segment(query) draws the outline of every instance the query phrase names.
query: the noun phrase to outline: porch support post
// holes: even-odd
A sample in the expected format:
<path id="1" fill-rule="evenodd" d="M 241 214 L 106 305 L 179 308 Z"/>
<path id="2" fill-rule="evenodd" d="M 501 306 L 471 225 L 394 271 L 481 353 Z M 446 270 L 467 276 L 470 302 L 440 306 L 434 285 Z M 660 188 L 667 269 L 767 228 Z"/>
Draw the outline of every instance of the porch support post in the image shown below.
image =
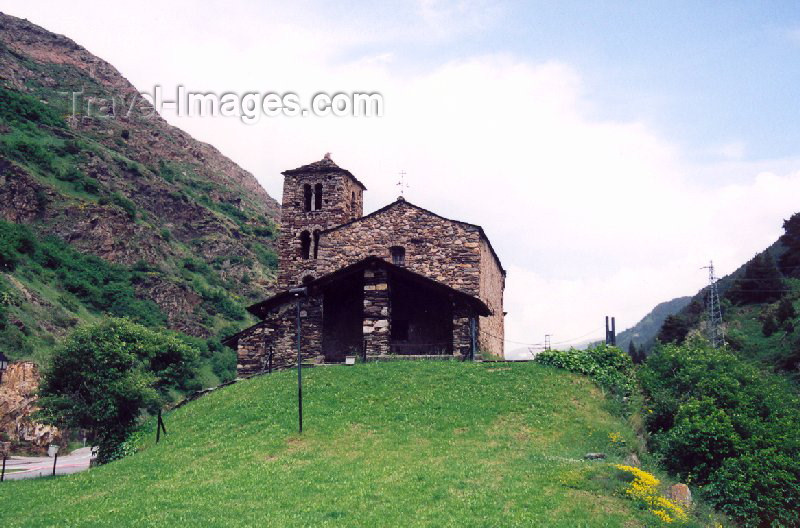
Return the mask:
<path id="1" fill-rule="evenodd" d="M 391 317 L 391 310 L 390 295 L 387 272 L 382 268 L 378 267 L 364 270 L 363 331 L 366 357 L 386 355 L 390 353 Z"/>

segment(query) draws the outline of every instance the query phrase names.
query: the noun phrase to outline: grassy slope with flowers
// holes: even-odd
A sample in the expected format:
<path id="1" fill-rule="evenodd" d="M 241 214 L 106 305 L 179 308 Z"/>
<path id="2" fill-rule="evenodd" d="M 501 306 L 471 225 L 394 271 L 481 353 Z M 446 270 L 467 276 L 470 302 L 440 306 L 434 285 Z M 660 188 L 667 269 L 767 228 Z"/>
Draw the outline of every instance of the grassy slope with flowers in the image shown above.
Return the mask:
<path id="1" fill-rule="evenodd" d="M 296 376 L 292 370 L 256 378 L 219 390 L 166 415 L 167 438 L 155 446 L 152 426 L 138 441 L 139 453 L 85 473 L 63 477 L 0 484 L 0 524 L 5 527 L 70 526 L 465 526 L 630 527 L 664 525 L 644 502 L 626 491 L 635 485 L 634 474 L 614 467 L 635 444 L 635 434 L 625 421 L 611 413 L 603 392 L 587 378 L 538 364 L 434 362 L 396 362 L 309 369 L 304 374 L 305 431 L 301 437 L 296 430 Z M 607 461 L 584 462 L 583 454 L 600 451 L 610 454 Z M 691 519 L 684 526 L 702 526 L 701 522 Z"/>

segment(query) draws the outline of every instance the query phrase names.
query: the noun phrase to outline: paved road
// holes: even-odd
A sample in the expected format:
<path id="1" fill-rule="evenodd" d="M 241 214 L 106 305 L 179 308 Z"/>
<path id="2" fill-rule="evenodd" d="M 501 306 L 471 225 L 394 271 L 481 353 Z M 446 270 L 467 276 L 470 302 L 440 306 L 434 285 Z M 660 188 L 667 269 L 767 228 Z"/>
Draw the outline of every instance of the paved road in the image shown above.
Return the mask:
<path id="1" fill-rule="evenodd" d="M 7 480 L 39 477 L 52 475 L 53 467 L 53 458 L 47 457 L 22 457 L 12 456 L 7 459 L 5 479 Z M 62 475 L 79 472 L 88 469 L 91 456 L 91 447 L 77 449 L 68 455 L 63 456 L 59 456 L 56 462 L 56 475 Z"/>

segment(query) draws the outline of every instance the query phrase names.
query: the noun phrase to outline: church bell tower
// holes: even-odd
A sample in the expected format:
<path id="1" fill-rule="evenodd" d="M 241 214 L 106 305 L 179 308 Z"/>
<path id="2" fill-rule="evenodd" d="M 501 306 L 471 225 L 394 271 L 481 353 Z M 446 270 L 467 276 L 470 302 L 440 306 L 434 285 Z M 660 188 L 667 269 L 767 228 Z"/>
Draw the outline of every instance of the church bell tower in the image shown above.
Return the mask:
<path id="1" fill-rule="evenodd" d="M 347 170 L 341 168 L 326 154 L 322 160 L 283 172 L 284 180 L 281 216 L 281 229 L 278 241 L 279 264 L 278 285 L 280 289 L 302 285 L 304 281 L 318 278 L 317 265 L 319 241 L 324 231 L 356 219 L 363 215 L 363 192 L 367 188 Z"/>

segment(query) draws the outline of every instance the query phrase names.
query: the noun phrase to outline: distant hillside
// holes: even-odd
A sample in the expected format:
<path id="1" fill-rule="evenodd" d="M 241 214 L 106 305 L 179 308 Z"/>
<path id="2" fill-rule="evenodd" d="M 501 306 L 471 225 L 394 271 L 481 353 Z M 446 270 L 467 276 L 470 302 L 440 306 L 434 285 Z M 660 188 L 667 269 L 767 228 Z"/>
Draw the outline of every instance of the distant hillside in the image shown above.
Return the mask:
<path id="1" fill-rule="evenodd" d="M 691 297 L 686 296 L 673 299 L 659 304 L 649 313 L 634 326 L 621 332 L 617 336 L 617 346 L 623 350 L 627 351 L 632 340 L 636 347 L 649 346 L 654 340 L 666 318 L 671 315 L 677 314 L 691 302 Z"/>
<path id="2" fill-rule="evenodd" d="M 297 435 L 297 377 L 291 370 L 253 378 L 216 391 L 165 415 L 168 433 L 156 446 L 153 425 L 138 441 L 140 453 L 84 473 L 57 478 L 3 483 L 3 519 L 5 527 L 70 525 L 117 526 L 331 526 L 362 527 L 463 526 L 612 527 L 661 526 L 660 520 L 624 493 L 629 480 L 610 464 L 619 463 L 637 444 L 636 432 L 623 419 L 610 414 L 604 393 L 587 378 L 532 363 L 515 364 L 403 361 L 308 369 L 304 375 L 304 432 Z M 584 461 L 587 452 L 607 452 L 605 461 Z M 680 526 L 696 527 L 702 524 L 692 520 Z"/>
<path id="3" fill-rule="evenodd" d="M 125 115 L 126 104 L 150 107 L 116 69 L 66 37 L 56 35 L 26 21 L 0 14 L 0 218 L 6 253 L 17 263 L 0 266 L 0 349 L 12 358 L 31 357 L 42 360 L 56 341 L 77 324 L 105 313 L 128 316 L 151 325 L 158 323 L 193 336 L 207 338 L 250 322 L 243 306 L 270 293 L 277 265 L 274 247 L 279 207 L 251 175 L 211 146 L 198 141 L 155 115 Z M 115 114 L 86 115 L 88 101 L 109 107 L 112 97 L 117 104 Z M 77 115 L 72 115 L 71 98 L 63 92 L 83 92 Z"/>
<path id="4" fill-rule="evenodd" d="M 717 283 L 721 300 L 723 329 L 727 346 L 742 357 L 755 361 L 779 373 L 785 374 L 800 383 L 800 285 L 800 266 L 786 267 L 786 263 L 796 259 L 797 249 L 791 250 L 780 239 L 732 273 L 719 279 Z M 708 287 L 700 290 L 682 310 L 665 320 L 657 336 L 660 341 L 681 343 L 691 335 L 708 335 L 708 316 L 706 308 L 706 301 L 709 291 Z M 796 223 L 800 223 L 800 214 L 792 216 Z"/>

